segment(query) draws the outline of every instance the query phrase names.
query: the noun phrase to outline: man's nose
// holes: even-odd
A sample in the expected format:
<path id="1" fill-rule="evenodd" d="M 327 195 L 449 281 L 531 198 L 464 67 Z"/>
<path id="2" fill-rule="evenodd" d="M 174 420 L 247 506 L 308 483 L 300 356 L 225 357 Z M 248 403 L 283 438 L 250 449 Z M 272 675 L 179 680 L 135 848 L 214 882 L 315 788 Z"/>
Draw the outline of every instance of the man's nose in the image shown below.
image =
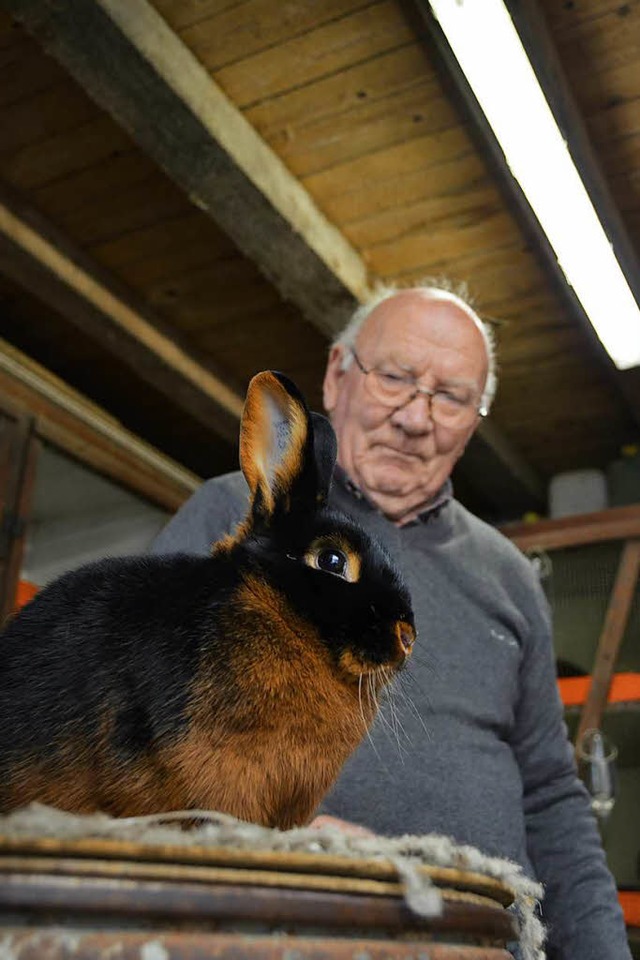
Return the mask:
<path id="1" fill-rule="evenodd" d="M 405 432 L 414 435 L 431 432 L 434 426 L 431 404 L 432 396 L 425 391 L 419 391 L 403 406 L 395 410 L 390 421 L 395 425 L 402 428 Z"/>

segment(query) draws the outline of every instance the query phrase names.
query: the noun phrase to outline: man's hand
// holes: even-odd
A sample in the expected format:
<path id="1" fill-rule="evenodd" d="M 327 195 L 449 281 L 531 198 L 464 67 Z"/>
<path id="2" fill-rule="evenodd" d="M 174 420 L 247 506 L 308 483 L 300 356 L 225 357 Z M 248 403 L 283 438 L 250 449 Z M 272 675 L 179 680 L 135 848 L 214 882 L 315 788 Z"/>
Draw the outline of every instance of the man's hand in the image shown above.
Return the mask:
<path id="1" fill-rule="evenodd" d="M 318 829 L 325 827 L 331 827 L 339 830 L 344 833 L 360 836 L 367 836 L 371 837 L 376 836 L 374 832 L 362 826 L 327 815 L 320 815 L 313 820 L 309 825 L 311 828 Z"/>

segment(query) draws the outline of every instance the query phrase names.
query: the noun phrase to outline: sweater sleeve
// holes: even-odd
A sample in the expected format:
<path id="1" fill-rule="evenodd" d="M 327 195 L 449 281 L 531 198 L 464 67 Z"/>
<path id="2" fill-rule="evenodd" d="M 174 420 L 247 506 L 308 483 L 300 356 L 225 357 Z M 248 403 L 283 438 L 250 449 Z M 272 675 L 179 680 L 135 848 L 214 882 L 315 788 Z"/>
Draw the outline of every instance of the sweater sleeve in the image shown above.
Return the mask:
<path id="1" fill-rule="evenodd" d="M 521 769 L 528 852 L 538 878 L 545 887 L 543 914 L 548 933 L 548 960 L 630 960 L 631 956 L 614 880 L 607 866 L 595 819 L 591 811 L 587 793 L 577 776 L 572 747 L 567 738 L 562 705 L 557 686 L 549 616 L 545 598 L 535 583 L 536 600 L 530 620 L 531 630 L 525 646 L 520 675 L 520 697 L 517 712 L 513 747 Z"/>
<path id="2" fill-rule="evenodd" d="M 241 474 L 236 473 L 208 480 L 189 498 L 150 544 L 149 552 L 158 555 L 183 552 L 200 555 L 209 555 L 212 545 L 226 534 L 231 532 L 245 515 L 248 507 L 248 488 Z"/>

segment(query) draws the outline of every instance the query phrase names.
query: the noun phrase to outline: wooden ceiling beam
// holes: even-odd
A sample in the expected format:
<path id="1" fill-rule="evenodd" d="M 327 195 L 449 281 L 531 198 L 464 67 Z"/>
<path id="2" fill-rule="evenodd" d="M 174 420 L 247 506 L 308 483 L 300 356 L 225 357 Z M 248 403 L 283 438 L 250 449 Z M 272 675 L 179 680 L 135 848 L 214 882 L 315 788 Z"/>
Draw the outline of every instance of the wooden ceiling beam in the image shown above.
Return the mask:
<path id="1" fill-rule="evenodd" d="M 274 284 L 282 296 L 296 304 L 302 314 L 328 336 L 335 335 L 355 306 L 369 297 L 372 287 L 364 261 L 340 232 L 324 217 L 308 194 L 146 0 L 70 0 L 58 5 L 44 0 L 3 0 L 3 4 L 80 84 L 187 193 L 194 204 L 219 225 Z M 469 467 L 460 463 L 470 482 L 492 504 L 498 491 L 508 491 L 511 514 L 544 507 L 544 485 L 494 425 L 482 424 L 469 450 Z"/>
<path id="2" fill-rule="evenodd" d="M 232 443 L 237 442 L 238 422 L 243 406 L 243 397 L 215 373 L 197 361 L 163 330 L 163 324 L 148 308 L 137 303 L 135 296 L 126 290 L 49 223 L 5 186 L 0 185 L 0 271 L 41 300 L 116 357 L 142 379 L 194 418 Z"/>
<path id="3" fill-rule="evenodd" d="M 146 0 L 67 0 L 63 3 L 51 3 L 46 0 L 3 0 L 3 5 L 53 54 L 98 104 L 102 106 L 189 196 L 193 203 L 211 217 L 231 237 L 241 251 L 257 264 L 284 298 L 294 303 L 306 318 L 329 337 L 339 330 L 356 303 L 366 298 L 371 290 L 366 265 L 341 232 L 326 219 L 304 188 L 237 109 L 177 35 Z"/>
<path id="4" fill-rule="evenodd" d="M 618 370 L 599 340 L 581 304 L 566 279 L 549 242 L 518 183 L 512 175 L 500 146 L 447 42 L 427 0 L 401 0 L 408 17 L 423 40 L 430 60 L 438 66 L 443 82 L 469 125 L 478 148 L 496 177 L 506 201 L 545 269 L 553 288 L 569 308 L 592 351 L 615 386 L 624 405 L 636 424 L 640 426 L 640 367 L 624 371 Z M 504 0 L 552 111 L 636 300 L 640 305 L 640 258 L 630 238 L 590 140 L 582 115 L 571 90 L 553 41 L 536 0 Z"/>
<path id="5" fill-rule="evenodd" d="M 176 511 L 202 483 L 200 478 L 137 437 L 92 402 L 6 342 L 0 339 L 0 393 L 20 410 L 35 418 L 35 430 L 37 435 L 119 483 L 170 511 Z"/>

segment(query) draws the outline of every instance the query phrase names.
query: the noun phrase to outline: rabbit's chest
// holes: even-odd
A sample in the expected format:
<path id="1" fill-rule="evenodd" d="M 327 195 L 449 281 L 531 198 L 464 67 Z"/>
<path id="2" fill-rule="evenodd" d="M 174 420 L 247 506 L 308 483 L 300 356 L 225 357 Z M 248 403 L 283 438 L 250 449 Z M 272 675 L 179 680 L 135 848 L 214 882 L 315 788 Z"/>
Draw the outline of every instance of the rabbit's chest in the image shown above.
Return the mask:
<path id="1" fill-rule="evenodd" d="M 214 808 L 244 819 L 284 828 L 306 822 L 334 781 L 343 763 L 362 739 L 373 712 L 358 684 L 341 677 L 313 627 L 295 615 L 273 588 L 256 580 L 243 583 L 220 628 L 233 640 L 233 656 L 228 660 L 223 683 L 215 659 L 204 660 L 192 691 L 189 726 L 185 735 L 169 745 L 164 755 L 164 765 L 178 773 L 174 780 L 188 795 L 188 806 Z"/>
<path id="2" fill-rule="evenodd" d="M 260 697 L 246 714 L 240 708 L 235 717 L 214 718 L 214 713 L 201 712 L 185 736 L 168 748 L 164 758 L 166 766 L 178 772 L 174 782 L 187 792 L 187 806 L 215 809 L 252 821 L 285 829 L 308 821 L 324 795 L 333 783 L 343 763 L 360 741 L 365 731 L 365 721 L 357 690 L 338 683 L 328 672 L 318 669 L 312 683 L 301 679 L 299 669 L 288 677 L 281 675 L 277 683 L 263 685 Z"/>

